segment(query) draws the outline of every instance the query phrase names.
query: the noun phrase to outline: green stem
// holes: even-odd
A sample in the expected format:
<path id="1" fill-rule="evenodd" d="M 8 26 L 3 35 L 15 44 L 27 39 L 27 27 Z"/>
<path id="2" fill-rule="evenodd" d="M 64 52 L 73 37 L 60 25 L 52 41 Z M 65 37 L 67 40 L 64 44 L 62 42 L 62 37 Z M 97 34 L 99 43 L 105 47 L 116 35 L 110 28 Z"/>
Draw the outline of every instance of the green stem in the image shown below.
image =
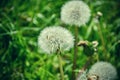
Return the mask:
<path id="1" fill-rule="evenodd" d="M 61 80 L 64 80 L 64 74 L 63 69 L 61 55 L 60 57 L 60 52 L 58 52 L 57 55 L 59 61 L 60 71 L 61 76 Z"/>
<path id="2" fill-rule="evenodd" d="M 100 37 L 103 47 L 104 55 L 107 59 L 107 55 L 106 54 L 108 53 L 106 49 L 106 45 L 104 39 L 101 27 L 100 26 L 99 24 L 98 26 L 99 32 L 98 30 Z"/>
<path id="3" fill-rule="evenodd" d="M 75 37 L 74 50 L 74 55 L 73 62 L 72 75 L 72 80 L 76 80 L 75 79 L 76 76 L 74 71 L 76 68 L 76 62 L 78 49 L 77 47 L 78 37 L 78 27 L 75 27 Z"/>

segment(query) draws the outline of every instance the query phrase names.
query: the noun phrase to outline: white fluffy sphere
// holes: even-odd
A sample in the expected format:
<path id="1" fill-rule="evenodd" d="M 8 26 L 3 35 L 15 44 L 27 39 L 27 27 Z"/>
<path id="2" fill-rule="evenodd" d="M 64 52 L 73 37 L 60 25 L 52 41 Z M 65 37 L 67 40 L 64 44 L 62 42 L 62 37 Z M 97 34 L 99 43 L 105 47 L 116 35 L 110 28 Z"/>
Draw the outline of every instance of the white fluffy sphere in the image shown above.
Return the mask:
<path id="1" fill-rule="evenodd" d="M 99 79 L 97 80 L 115 80 L 117 77 L 117 72 L 114 66 L 113 67 L 110 63 L 106 62 L 98 62 L 94 64 L 89 71 L 88 74 L 89 77 L 96 76 L 98 76 Z"/>
<path id="2" fill-rule="evenodd" d="M 44 52 L 49 53 L 55 53 L 59 48 L 61 51 L 65 51 L 68 50 L 73 47 L 74 43 L 74 38 L 70 32 L 66 29 L 62 27 L 58 26 L 54 26 L 52 27 L 48 27 L 41 31 L 41 32 L 38 38 L 38 45 Z"/>
<path id="3" fill-rule="evenodd" d="M 68 2 L 64 5 L 63 6 L 61 10 L 61 20 L 65 23 L 67 24 L 80 26 L 83 25 L 88 22 L 88 21 L 90 17 L 90 10 L 87 4 L 86 5 L 83 1 L 79 1 L 73 0 L 75 1 L 70 1 Z"/>

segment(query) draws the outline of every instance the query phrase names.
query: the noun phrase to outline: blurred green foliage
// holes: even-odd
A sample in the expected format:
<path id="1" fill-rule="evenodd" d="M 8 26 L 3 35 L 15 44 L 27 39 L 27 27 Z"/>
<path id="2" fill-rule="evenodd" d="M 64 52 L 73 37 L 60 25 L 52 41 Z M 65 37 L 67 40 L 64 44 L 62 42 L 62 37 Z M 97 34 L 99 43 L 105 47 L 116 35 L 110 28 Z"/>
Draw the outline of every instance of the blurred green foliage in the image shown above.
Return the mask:
<path id="1" fill-rule="evenodd" d="M 58 1 L 52 0 L 0 0 L 0 80 L 59 80 L 60 76 L 58 62 L 56 55 L 56 54 L 47 55 L 49 54 L 44 54 L 39 50 L 38 49 L 37 42 L 37 38 L 41 30 L 47 26 L 58 25 L 65 27 L 71 31 L 74 35 L 73 27 L 68 25 L 63 24 L 60 19 L 60 12 L 62 5 L 68 1 L 69 0 L 56 0 Z M 98 60 L 107 61 L 111 62 L 117 69 L 118 73 L 119 76 L 120 74 L 120 22 L 120 1 L 118 0 L 84 0 L 90 7 L 92 16 L 91 17 L 90 21 L 84 26 L 79 28 L 79 40 L 85 40 L 92 41 L 97 40 L 99 43 L 98 47 L 97 56 L 95 55 L 93 56 L 93 60 L 90 66 L 87 67 L 89 67 L 95 62 Z M 65 80 L 71 80 L 72 74 L 73 49 L 71 51 L 63 53 L 62 56 L 65 76 Z M 79 53 L 77 57 L 77 70 L 81 69 L 87 61 L 88 57 L 83 53 L 83 49 L 79 46 Z M 102 13 L 102 16 L 97 15 L 98 11 Z"/>

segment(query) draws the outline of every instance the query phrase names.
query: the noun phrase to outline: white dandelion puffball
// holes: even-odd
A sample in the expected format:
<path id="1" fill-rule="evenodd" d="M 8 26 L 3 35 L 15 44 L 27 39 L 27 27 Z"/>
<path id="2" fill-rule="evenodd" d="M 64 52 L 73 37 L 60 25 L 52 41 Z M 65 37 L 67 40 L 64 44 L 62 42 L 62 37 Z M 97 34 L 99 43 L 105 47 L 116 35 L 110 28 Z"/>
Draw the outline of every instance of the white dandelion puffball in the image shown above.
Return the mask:
<path id="1" fill-rule="evenodd" d="M 63 6 L 61 9 L 61 19 L 64 23 L 72 25 L 80 26 L 83 25 L 88 22 L 88 21 L 90 17 L 90 10 L 87 4 L 82 1 L 78 1 L 74 0 L 75 1 L 70 1 L 68 2 L 64 5 Z"/>
<path id="2" fill-rule="evenodd" d="M 98 62 L 94 64 L 89 71 L 88 74 L 89 77 L 96 76 L 98 77 L 98 80 L 115 80 L 117 77 L 117 72 L 114 66 L 113 67 L 110 63 L 106 62 Z"/>
<path id="3" fill-rule="evenodd" d="M 41 31 L 41 32 L 38 38 L 38 45 L 44 52 L 49 53 L 55 53 L 58 49 L 62 51 L 64 51 L 68 50 L 73 47 L 74 43 L 74 38 L 70 32 L 66 29 L 62 27 L 58 26 L 54 26 L 52 27 L 48 27 Z"/>

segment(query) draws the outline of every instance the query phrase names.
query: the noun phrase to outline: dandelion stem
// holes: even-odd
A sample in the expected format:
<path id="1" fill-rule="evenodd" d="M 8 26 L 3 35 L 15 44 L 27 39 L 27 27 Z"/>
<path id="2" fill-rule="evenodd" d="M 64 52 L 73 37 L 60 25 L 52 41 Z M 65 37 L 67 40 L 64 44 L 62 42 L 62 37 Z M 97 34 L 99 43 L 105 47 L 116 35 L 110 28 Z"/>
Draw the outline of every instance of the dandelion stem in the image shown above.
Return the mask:
<path id="1" fill-rule="evenodd" d="M 84 65 L 83 70 L 86 70 L 92 61 L 92 56 L 88 57 L 88 58 L 85 64 Z"/>
<path id="2" fill-rule="evenodd" d="M 75 38 L 74 51 L 74 55 L 73 62 L 72 75 L 72 80 L 76 80 L 75 79 L 76 76 L 74 71 L 76 68 L 76 62 L 78 49 L 77 47 L 78 37 L 78 27 L 75 27 Z"/>
<path id="3" fill-rule="evenodd" d="M 63 70 L 62 61 L 60 54 L 62 52 L 58 51 L 57 56 L 59 61 L 60 71 L 61 76 L 61 80 L 64 80 L 64 74 Z"/>

